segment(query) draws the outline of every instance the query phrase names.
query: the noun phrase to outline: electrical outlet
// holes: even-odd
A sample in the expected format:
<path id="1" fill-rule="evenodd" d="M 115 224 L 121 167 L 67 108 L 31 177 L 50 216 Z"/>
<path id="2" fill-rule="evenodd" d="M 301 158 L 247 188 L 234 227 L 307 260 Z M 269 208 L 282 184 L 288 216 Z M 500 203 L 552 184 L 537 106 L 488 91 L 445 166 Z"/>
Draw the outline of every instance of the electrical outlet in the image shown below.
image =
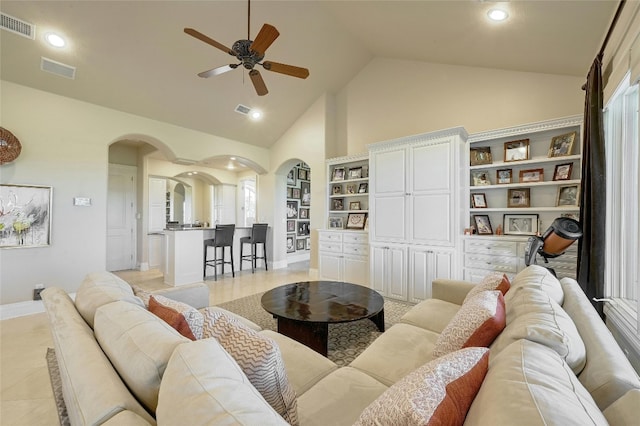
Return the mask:
<path id="1" fill-rule="evenodd" d="M 41 292 L 45 289 L 43 288 L 37 288 L 33 290 L 33 299 L 34 301 L 41 300 Z"/>

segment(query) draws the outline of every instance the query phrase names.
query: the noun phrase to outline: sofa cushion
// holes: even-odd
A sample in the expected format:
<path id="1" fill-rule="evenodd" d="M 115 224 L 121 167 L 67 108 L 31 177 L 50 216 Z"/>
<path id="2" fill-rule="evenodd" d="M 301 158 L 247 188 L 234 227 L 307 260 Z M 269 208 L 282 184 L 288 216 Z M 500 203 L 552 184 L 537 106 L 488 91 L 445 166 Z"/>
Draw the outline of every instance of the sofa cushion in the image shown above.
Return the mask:
<path id="1" fill-rule="evenodd" d="M 580 383 L 570 368 L 556 352 L 542 345 L 526 340 L 519 340 L 510 345 L 499 354 L 491 359 L 486 377 L 467 414 L 465 425 L 501 425 L 514 424 L 514 418 L 521 426 L 538 425 L 558 426 L 575 425 L 607 425 L 606 420 L 589 394 Z"/>
<path id="2" fill-rule="evenodd" d="M 208 316 L 205 323 L 203 338 L 215 338 L 221 345 L 235 360 L 254 386 L 271 406 L 286 420 L 292 425 L 298 425 L 296 394 L 289 381 L 278 345 L 271 339 L 249 328 L 236 319 L 227 316 L 219 312 L 216 316 Z"/>
<path id="3" fill-rule="evenodd" d="M 491 346 L 492 356 L 500 352 L 514 341 L 521 339 L 527 339 L 547 346 L 554 350 L 569 364 L 577 375 L 584 367 L 586 360 L 586 349 L 573 321 L 565 311 L 544 291 L 533 288 L 523 288 L 514 296 L 510 298 L 506 306 L 507 318 L 507 325 Z"/>
<path id="4" fill-rule="evenodd" d="M 433 354 L 436 358 L 451 352 L 467 347 L 488 347 L 505 327 L 505 309 L 503 295 L 498 289 L 493 291 L 483 291 L 466 301 L 437 339 Z"/>
<path id="5" fill-rule="evenodd" d="M 608 422 L 612 425 L 631 425 L 639 421 L 638 417 L 640 404 L 640 389 L 632 389 L 604 410 L 604 414 Z"/>
<path id="6" fill-rule="evenodd" d="M 460 305 L 438 299 L 426 299 L 413 307 L 402 316 L 399 322 L 416 326 L 439 333 L 448 325 L 460 308 Z"/>
<path id="7" fill-rule="evenodd" d="M 122 301 L 118 301 L 103 306 L 97 309 L 95 317 L 95 337 L 122 379 L 137 398 L 151 413 L 156 412 L 158 393 L 163 374 L 169 359 L 176 346 L 189 340 L 156 316 L 142 307 Z"/>
<path id="8" fill-rule="evenodd" d="M 77 309 L 90 327 L 93 328 L 95 312 L 101 306 L 116 301 L 122 300 L 139 306 L 144 307 L 143 303 L 139 298 L 135 296 L 131 287 L 125 281 L 113 274 L 105 271 L 106 272 L 95 272 L 87 274 L 76 292 L 75 303 Z"/>
<path id="9" fill-rule="evenodd" d="M 370 405 L 366 408 L 354 426 L 377 425 L 432 425 L 443 424 L 462 425 L 468 409 L 480 387 L 487 371 L 489 354 L 487 348 L 472 347 L 463 349 L 450 353 L 432 361 L 414 371 L 392 386 Z"/>
<path id="10" fill-rule="evenodd" d="M 527 288 L 532 288 L 541 290 L 546 292 L 557 304 L 562 306 L 564 299 L 564 292 L 559 281 L 548 269 L 538 265 L 530 265 L 517 274 L 512 280 L 510 290 L 505 296 L 505 303 L 509 305 L 509 298 L 515 296 L 520 289 Z"/>
<path id="11" fill-rule="evenodd" d="M 495 272 L 489 274 L 483 278 L 483 280 L 471 289 L 465 298 L 463 304 L 467 302 L 471 298 L 477 294 L 483 291 L 499 290 L 504 296 L 510 288 L 510 282 L 508 277 L 503 273 Z"/>
<path id="12" fill-rule="evenodd" d="M 186 425 L 193 426 L 218 425 L 287 425 L 284 419 L 278 415 L 255 388 L 228 352 L 214 339 L 205 339 L 179 345 L 172 354 L 166 369 L 159 391 L 159 401 L 156 418 L 159 425 Z"/>
<path id="13" fill-rule="evenodd" d="M 202 339 L 203 334 L 204 317 L 198 310 L 184 303 L 178 302 L 159 295 L 150 295 L 148 310 L 153 313 L 166 322 L 184 336 L 192 340 Z"/>

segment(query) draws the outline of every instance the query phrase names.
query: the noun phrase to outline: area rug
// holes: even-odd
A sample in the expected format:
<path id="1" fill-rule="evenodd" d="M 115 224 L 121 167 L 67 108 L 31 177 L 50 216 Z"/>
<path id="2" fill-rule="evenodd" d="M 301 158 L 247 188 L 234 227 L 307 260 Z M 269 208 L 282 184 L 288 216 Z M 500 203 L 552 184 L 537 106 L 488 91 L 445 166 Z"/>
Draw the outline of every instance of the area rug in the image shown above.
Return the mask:
<path id="1" fill-rule="evenodd" d="M 47 348 L 46 359 L 56 406 L 60 423 L 61 426 L 70 426 L 70 423 L 65 403 L 63 397 L 61 380 L 59 372 L 59 368 L 57 362 L 54 349 L 52 348 Z"/>
<path id="2" fill-rule="evenodd" d="M 346 366 L 374 341 L 381 333 L 370 319 L 366 319 L 358 321 L 329 325 L 328 358 L 340 366 Z M 262 308 L 260 301 L 263 293 L 257 294 L 217 305 L 222 308 L 242 316 L 252 321 L 264 329 L 277 330 L 277 320 Z M 387 329 L 398 321 L 413 305 L 406 303 L 385 299 L 384 305 L 385 329 Z"/>

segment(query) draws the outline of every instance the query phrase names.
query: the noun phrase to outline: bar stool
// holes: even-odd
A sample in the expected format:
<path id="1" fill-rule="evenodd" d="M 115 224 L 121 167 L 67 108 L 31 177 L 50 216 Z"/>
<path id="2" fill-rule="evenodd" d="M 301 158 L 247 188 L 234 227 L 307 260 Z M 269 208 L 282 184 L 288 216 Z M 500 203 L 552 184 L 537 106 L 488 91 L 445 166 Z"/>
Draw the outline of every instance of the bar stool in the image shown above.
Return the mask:
<path id="1" fill-rule="evenodd" d="M 240 270 L 242 270 L 242 265 L 243 261 L 251 261 L 252 269 L 252 273 L 254 273 L 257 263 L 257 259 L 264 259 L 265 268 L 268 272 L 266 246 L 266 240 L 268 224 L 261 224 L 257 223 L 252 226 L 251 236 L 240 238 L 240 245 L 241 243 L 240 254 L 241 258 L 240 265 Z M 243 250 L 244 244 L 251 244 L 251 254 L 243 255 Z M 257 244 L 262 244 L 263 250 L 263 257 L 257 257 Z"/>
<path id="2" fill-rule="evenodd" d="M 232 277 L 235 277 L 233 254 L 233 240 L 235 228 L 235 225 L 231 224 L 232 225 L 217 225 L 214 231 L 214 238 L 205 240 L 204 243 L 204 262 L 203 281 L 206 277 L 206 269 L 208 265 L 214 268 L 214 279 L 217 280 L 217 269 L 218 265 L 222 265 L 222 274 L 224 274 L 224 264 L 231 264 Z M 213 259 L 207 259 L 208 247 L 213 247 L 214 254 Z M 230 257 L 230 261 L 225 261 L 225 248 L 229 247 Z M 218 258 L 218 248 L 222 248 L 222 254 L 221 258 Z"/>

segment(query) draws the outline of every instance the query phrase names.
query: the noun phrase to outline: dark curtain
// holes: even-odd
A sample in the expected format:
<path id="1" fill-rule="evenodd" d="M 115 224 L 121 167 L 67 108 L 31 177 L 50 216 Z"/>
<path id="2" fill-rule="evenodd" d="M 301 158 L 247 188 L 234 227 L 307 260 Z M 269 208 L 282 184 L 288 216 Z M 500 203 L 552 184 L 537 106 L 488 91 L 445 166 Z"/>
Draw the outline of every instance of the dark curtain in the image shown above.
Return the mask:
<path id="1" fill-rule="evenodd" d="M 600 53 L 593 62 L 584 87 L 586 91 L 584 125 L 580 214 L 581 225 L 583 230 L 583 236 L 579 242 L 578 274 L 577 279 L 589 299 L 604 297 L 605 245 L 606 193 L 606 170 L 603 113 L 602 58 Z M 602 303 L 592 302 L 600 316 L 604 318 Z"/>

